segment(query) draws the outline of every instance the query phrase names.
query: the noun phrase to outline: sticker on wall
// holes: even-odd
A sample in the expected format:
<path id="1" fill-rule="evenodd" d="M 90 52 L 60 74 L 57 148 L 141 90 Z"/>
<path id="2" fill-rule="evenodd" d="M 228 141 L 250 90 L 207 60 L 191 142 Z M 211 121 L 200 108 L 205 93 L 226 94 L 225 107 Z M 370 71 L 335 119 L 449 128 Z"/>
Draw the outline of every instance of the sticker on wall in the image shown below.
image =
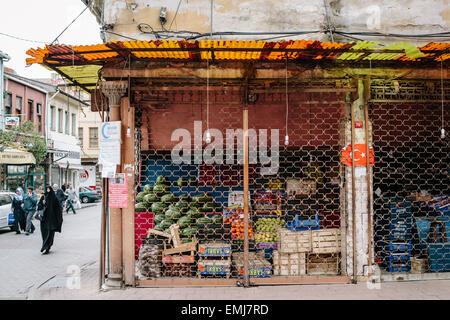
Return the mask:
<path id="1" fill-rule="evenodd" d="M 366 144 L 355 144 L 354 156 L 354 160 L 355 166 L 366 166 L 367 162 L 367 156 L 366 151 L 367 149 Z M 342 161 L 345 165 L 352 166 L 352 147 L 353 146 L 349 145 L 348 146 L 342 149 Z M 369 147 L 369 163 L 370 165 L 374 165 L 374 152 L 373 147 Z"/>

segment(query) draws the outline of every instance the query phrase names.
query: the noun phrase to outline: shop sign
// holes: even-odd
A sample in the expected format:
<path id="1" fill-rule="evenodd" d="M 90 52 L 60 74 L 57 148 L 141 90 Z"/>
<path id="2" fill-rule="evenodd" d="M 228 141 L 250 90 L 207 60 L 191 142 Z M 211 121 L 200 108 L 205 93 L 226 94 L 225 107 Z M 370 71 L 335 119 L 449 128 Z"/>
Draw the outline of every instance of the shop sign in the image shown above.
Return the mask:
<path id="1" fill-rule="evenodd" d="M 116 121 L 114 122 L 108 122 L 102 123 L 101 127 L 100 144 L 100 148 L 99 163 L 106 164 L 120 164 L 121 148 L 121 121 Z"/>
<path id="2" fill-rule="evenodd" d="M 355 121 L 354 126 L 355 124 L 355 128 L 363 128 L 363 122 L 361 121 Z"/>
<path id="3" fill-rule="evenodd" d="M 5 125 L 8 126 L 19 126 L 20 122 L 20 118 L 18 117 L 5 117 Z"/>
<path id="4" fill-rule="evenodd" d="M 354 160 L 355 166 L 366 166 L 367 164 L 367 156 L 366 152 L 367 148 L 366 144 L 355 144 L 354 156 Z M 352 147 L 353 146 L 349 145 L 347 147 L 342 149 L 342 161 L 345 165 L 352 166 Z M 373 147 L 369 147 L 369 163 L 370 165 L 374 165 L 374 152 Z"/>
<path id="5" fill-rule="evenodd" d="M 106 122 L 102 123 L 100 133 L 100 145 L 99 164 L 102 164 L 102 178 L 109 178 L 113 177 L 116 173 L 116 166 L 120 164 L 121 154 L 121 121 L 116 121 L 114 122 Z"/>
<path id="6" fill-rule="evenodd" d="M 128 208 L 128 188 L 127 177 L 125 173 L 117 173 L 114 178 L 109 180 L 109 208 Z"/>
<path id="7" fill-rule="evenodd" d="M 96 167 L 94 166 L 91 166 L 87 167 L 79 173 L 79 178 L 80 186 L 91 187 L 95 187 L 96 185 Z"/>

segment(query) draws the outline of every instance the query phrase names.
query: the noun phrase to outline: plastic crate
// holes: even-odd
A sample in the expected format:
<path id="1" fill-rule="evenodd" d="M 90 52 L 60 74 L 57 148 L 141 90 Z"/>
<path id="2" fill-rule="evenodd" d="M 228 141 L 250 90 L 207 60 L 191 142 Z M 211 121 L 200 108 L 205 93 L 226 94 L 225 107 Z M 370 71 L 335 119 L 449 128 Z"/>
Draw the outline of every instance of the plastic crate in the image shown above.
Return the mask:
<path id="1" fill-rule="evenodd" d="M 391 252 L 396 252 L 400 251 L 409 252 L 412 250 L 412 246 L 411 241 L 407 242 L 384 241 L 383 241 L 379 242 L 380 247 L 382 247 L 384 252 L 393 253 Z"/>
<path id="2" fill-rule="evenodd" d="M 379 257 L 382 263 L 380 264 L 389 272 L 409 272 L 411 269 L 411 254 L 409 253 L 404 253 L 400 254 L 391 254 L 387 256 L 383 257 Z"/>
<path id="3" fill-rule="evenodd" d="M 409 263 L 401 265 L 389 265 L 387 268 L 386 266 L 386 271 L 391 272 L 410 272 L 411 270 L 411 264 L 409 261 Z"/>
<path id="4" fill-rule="evenodd" d="M 430 266 L 430 272 L 446 272 L 450 271 L 450 243 L 438 243 L 434 244 L 428 244 L 428 251 Z"/>
<path id="5" fill-rule="evenodd" d="M 317 213 L 316 215 L 315 213 L 315 218 L 313 219 L 307 219 L 301 220 L 298 215 L 296 215 L 293 221 L 287 225 L 287 229 L 291 231 L 296 231 L 315 230 L 319 230 L 320 228 L 320 220 Z"/>

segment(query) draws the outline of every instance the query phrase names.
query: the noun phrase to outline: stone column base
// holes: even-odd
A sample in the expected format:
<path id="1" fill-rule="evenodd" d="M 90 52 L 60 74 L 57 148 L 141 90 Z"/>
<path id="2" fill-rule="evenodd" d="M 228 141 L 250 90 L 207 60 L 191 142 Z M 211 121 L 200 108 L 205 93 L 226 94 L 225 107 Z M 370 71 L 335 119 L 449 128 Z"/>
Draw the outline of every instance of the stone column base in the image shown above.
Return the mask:
<path id="1" fill-rule="evenodd" d="M 104 285 L 103 284 L 102 289 L 107 290 L 123 289 L 123 285 L 122 274 L 110 274 L 108 275 Z"/>

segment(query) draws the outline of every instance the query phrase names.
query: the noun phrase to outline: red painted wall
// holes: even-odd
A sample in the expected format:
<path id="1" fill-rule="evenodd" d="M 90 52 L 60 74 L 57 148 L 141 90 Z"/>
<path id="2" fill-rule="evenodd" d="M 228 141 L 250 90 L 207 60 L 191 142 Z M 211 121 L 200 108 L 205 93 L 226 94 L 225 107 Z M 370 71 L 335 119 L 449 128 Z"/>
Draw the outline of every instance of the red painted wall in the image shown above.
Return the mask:
<path id="1" fill-rule="evenodd" d="M 40 127 L 42 135 L 45 135 L 45 116 L 46 94 L 10 79 L 5 80 L 5 89 L 8 93 L 12 94 L 12 116 L 18 116 L 19 110 L 16 109 L 16 96 L 22 97 L 22 109 L 20 117 L 22 123 L 28 120 L 30 110 L 29 109 L 28 100 L 33 100 L 33 116 L 31 121 L 37 126 Z M 37 103 L 41 104 L 41 121 L 39 121 L 37 114 Z"/>
<path id="2" fill-rule="evenodd" d="M 442 125 L 442 107 L 440 103 L 374 103 L 370 105 L 369 112 L 370 116 L 373 121 L 373 130 L 374 144 L 378 146 L 382 146 L 386 145 L 393 146 L 414 145 L 421 142 L 428 141 L 440 141 L 440 132 Z M 444 111 L 444 128 L 448 128 L 450 117 L 449 113 Z"/>
<path id="3" fill-rule="evenodd" d="M 343 93 L 300 93 L 298 94 L 290 94 L 289 99 L 288 131 L 290 147 L 301 146 L 323 146 L 337 145 L 339 137 L 338 123 L 344 113 L 345 106 Z M 179 142 L 171 142 L 171 136 L 173 131 L 180 128 L 184 128 L 190 131 L 193 143 L 194 127 L 194 121 L 202 121 L 203 133 L 207 127 L 207 117 L 206 98 L 197 100 L 195 92 L 190 99 L 197 101 L 192 104 L 177 104 L 181 99 L 186 98 L 181 95 L 171 95 L 165 109 L 159 110 L 145 108 L 143 114 L 142 139 L 142 150 L 170 150 Z M 279 129 L 280 146 L 284 144 L 286 121 L 286 106 L 283 93 L 259 98 L 255 104 L 249 106 L 249 129 L 268 129 L 268 142 L 270 146 L 270 129 Z M 242 129 L 243 105 L 226 103 L 231 101 L 238 102 L 242 99 L 238 92 L 233 92 L 226 94 L 217 92 L 210 99 L 217 102 L 209 107 L 209 127 L 218 129 L 222 132 L 225 144 L 226 129 Z"/>

